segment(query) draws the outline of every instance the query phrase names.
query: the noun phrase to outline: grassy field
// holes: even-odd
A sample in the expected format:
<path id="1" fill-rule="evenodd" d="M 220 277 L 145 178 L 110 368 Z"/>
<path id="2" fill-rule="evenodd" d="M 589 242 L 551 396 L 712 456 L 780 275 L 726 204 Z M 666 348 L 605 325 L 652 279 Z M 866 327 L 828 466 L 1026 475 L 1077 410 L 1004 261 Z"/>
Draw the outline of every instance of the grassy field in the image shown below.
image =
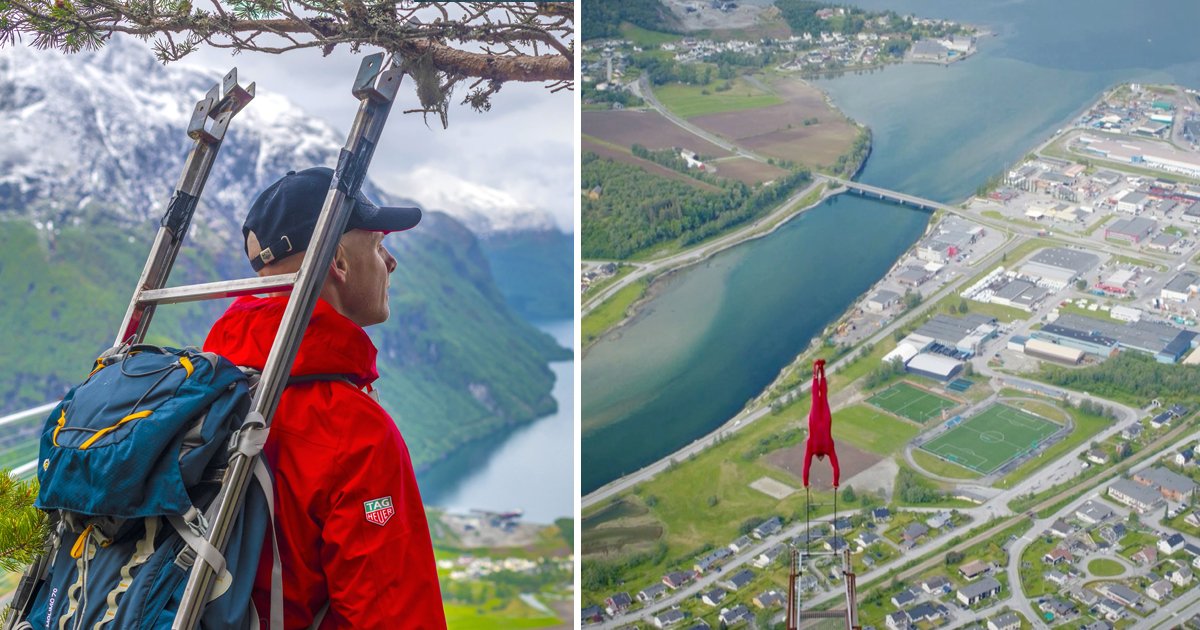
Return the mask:
<path id="1" fill-rule="evenodd" d="M 1088 571 L 1094 575 L 1100 577 L 1108 577 L 1120 575 L 1125 572 L 1125 568 L 1119 563 L 1113 560 L 1105 558 L 1097 558 L 1090 561 L 1088 565 Z"/>
<path id="2" fill-rule="evenodd" d="M 919 432 L 918 428 L 884 414 L 864 405 L 855 405 L 840 410 L 834 413 L 833 432 L 835 439 L 844 441 L 864 450 L 882 455 L 888 455 L 899 450 Z"/>
<path id="3" fill-rule="evenodd" d="M 597 339 L 606 331 L 624 319 L 628 310 L 644 293 L 649 284 L 649 279 L 642 279 L 623 288 L 583 318 L 581 324 L 582 344 L 586 346 Z"/>
<path id="4" fill-rule="evenodd" d="M 924 444 L 921 448 L 933 454 L 985 474 L 993 472 L 1007 462 L 1059 430 L 1059 425 L 1012 407 L 997 404 L 970 418 L 943 434 Z"/>
<path id="5" fill-rule="evenodd" d="M 872 405 L 922 424 L 934 418 L 940 418 L 942 410 L 953 408 L 959 404 L 954 401 L 933 394 L 908 383 L 899 383 L 871 397 L 868 401 Z"/>
<path id="6" fill-rule="evenodd" d="M 1106 427 L 1110 425 L 1112 421 L 1100 416 L 1084 414 L 1074 409 L 1064 409 L 1063 411 L 1071 416 L 1074 423 L 1074 428 L 1068 436 L 1046 449 L 1040 456 L 1025 462 L 1020 465 L 997 483 L 997 487 L 1006 488 L 1026 478 L 1047 463 L 1053 461 L 1064 453 L 1086 441 Z"/>
<path id="7" fill-rule="evenodd" d="M 653 31 L 628 23 L 623 23 L 620 28 L 622 38 L 631 41 L 634 45 L 645 48 L 653 47 L 656 48 L 662 44 L 679 41 L 683 37 L 678 35 Z"/>
<path id="8" fill-rule="evenodd" d="M 783 99 L 770 92 L 754 86 L 740 78 L 732 80 L 731 89 L 720 91 L 716 89 L 725 82 L 714 82 L 705 86 L 678 84 L 669 84 L 655 88 L 655 96 L 671 111 L 684 119 L 718 113 L 741 111 L 761 108 L 784 103 Z"/>
<path id="9" fill-rule="evenodd" d="M 956 309 L 964 299 L 968 306 L 969 312 L 982 314 L 997 318 L 999 321 L 1007 323 L 1019 320 L 1025 320 L 1032 316 L 1029 312 L 1013 307 L 962 298 L 957 292 L 952 292 L 934 304 L 934 308 L 941 313 L 949 313 L 956 317 L 960 315 Z"/>
<path id="10" fill-rule="evenodd" d="M 507 602 L 489 602 L 479 606 L 456 604 L 444 604 L 447 626 L 456 630 L 493 630 L 527 628 L 541 628 L 561 625 L 563 622 L 553 616 L 547 616 L 544 612 L 538 611 L 518 600 Z"/>
<path id="11" fill-rule="evenodd" d="M 914 461 L 923 469 L 935 475 L 959 479 L 977 479 L 981 476 L 979 472 L 964 467 L 935 456 L 920 449 L 914 449 L 912 453 Z"/>

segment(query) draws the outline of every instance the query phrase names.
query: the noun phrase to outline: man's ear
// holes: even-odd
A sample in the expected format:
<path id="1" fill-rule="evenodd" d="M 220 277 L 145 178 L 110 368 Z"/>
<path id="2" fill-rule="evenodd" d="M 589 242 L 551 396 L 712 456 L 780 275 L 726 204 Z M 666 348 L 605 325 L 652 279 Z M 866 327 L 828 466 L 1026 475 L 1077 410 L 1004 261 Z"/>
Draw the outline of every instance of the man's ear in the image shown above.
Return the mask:
<path id="1" fill-rule="evenodd" d="M 346 250 L 343 244 L 339 243 L 336 248 L 334 257 L 330 264 L 329 277 L 335 279 L 339 282 L 345 282 L 348 276 L 349 264 L 347 257 Z"/>

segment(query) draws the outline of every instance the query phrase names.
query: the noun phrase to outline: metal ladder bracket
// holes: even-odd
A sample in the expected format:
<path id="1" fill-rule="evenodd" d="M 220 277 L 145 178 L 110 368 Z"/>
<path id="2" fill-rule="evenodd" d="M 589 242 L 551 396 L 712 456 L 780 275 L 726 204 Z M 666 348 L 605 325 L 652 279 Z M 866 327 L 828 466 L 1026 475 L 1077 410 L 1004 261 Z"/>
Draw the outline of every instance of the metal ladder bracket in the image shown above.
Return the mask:
<path id="1" fill-rule="evenodd" d="M 222 141 L 229 123 L 233 116 L 246 106 L 254 98 L 256 85 L 252 83 L 244 88 L 237 83 L 237 71 L 236 67 L 224 76 L 220 85 L 214 85 L 202 100 L 197 103 L 188 127 L 187 136 L 210 145 Z M 209 118 L 214 122 L 208 127 Z"/>

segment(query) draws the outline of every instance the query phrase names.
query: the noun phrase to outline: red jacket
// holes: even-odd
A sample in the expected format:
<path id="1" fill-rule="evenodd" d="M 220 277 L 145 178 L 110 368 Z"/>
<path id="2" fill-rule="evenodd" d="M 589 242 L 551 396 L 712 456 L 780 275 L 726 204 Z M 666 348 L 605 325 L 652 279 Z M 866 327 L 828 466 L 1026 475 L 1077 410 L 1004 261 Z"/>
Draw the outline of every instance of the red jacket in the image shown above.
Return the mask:
<path id="1" fill-rule="evenodd" d="M 829 407 L 827 385 L 824 368 L 825 362 L 822 358 L 814 362 L 813 380 L 811 389 L 812 401 L 809 417 L 809 428 L 803 472 L 803 485 L 809 488 L 809 474 L 813 455 L 821 459 L 829 455 L 833 474 L 833 487 L 838 488 L 840 473 L 835 446 L 831 432 L 831 413 Z"/>
<path id="2" fill-rule="evenodd" d="M 283 573 L 286 628 L 309 628 L 321 607 L 330 604 L 320 628 L 446 628 L 445 620 L 427 522 L 408 450 L 394 422 L 371 396 L 345 381 L 320 381 L 289 386 L 281 397 L 264 451 L 274 475 L 276 522 Z M 293 366 L 292 375 L 346 374 L 360 387 L 367 387 L 377 378 L 376 349 L 364 330 L 319 300 Z M 204 346 L 241 366 L 263 368 L 287 302 L 286 297 L 237 299 L 212 328 Z M 268 539 L 255 581 L 254 602 L 265 624 L 269 619 L 271 553 Z"/>

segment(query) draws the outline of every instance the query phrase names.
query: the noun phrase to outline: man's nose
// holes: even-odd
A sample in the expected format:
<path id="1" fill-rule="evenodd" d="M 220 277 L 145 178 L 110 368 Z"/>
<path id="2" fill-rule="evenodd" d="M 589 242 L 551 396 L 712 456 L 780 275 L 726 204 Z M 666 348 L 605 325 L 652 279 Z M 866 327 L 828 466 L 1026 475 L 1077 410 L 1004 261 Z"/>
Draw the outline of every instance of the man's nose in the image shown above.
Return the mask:
<path id="1" fill-rule="evenodd" d="M 385 250 L 387 258 L 386 261 L 387 270 L 389 274 L 393 273 L 396 268 L 397 268 L 398 264 L 397 260 L 390 253 Z"/>

